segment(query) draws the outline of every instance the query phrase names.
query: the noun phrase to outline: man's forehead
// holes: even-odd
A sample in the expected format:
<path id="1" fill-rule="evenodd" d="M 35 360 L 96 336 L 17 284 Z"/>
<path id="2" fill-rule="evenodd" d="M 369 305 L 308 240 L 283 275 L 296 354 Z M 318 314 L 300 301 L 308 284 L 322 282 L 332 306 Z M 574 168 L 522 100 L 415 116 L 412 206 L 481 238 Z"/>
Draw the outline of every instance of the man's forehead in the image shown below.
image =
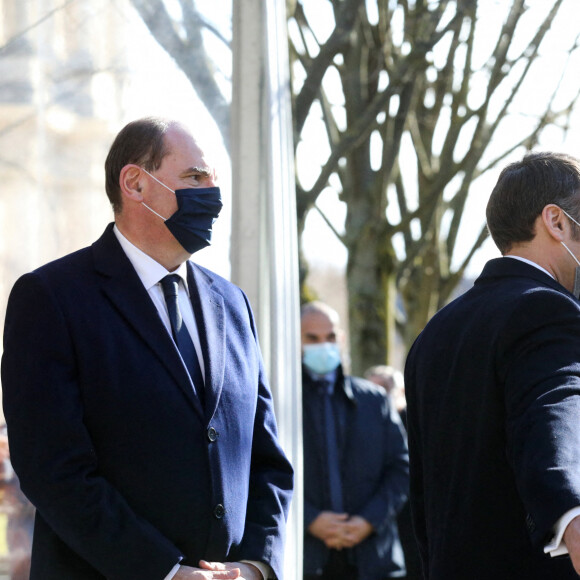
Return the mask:
<path id="1" fill-rule="evenodd" d="M 180 122 L 175 122 L 169 128 L 165 136 L 165 144 L 167 148 L 167 155 L 173 157 L 183 169 L 180 172 L 181 175 L 192 174 L 196 174 L 204 176 L 215 176 L 215 166 L 213 162 L 213 156 L 207 151 L 207 143 L 197 135 L 186 125 Z"/>
<path id="2" fill-rule="evenodd" d="M 306 315 L 302 320 L 302 324 L 301 324 L 303 331 L 310 333 L 327 334 L 338 332 L 338 325 L 325 316 Z"/>

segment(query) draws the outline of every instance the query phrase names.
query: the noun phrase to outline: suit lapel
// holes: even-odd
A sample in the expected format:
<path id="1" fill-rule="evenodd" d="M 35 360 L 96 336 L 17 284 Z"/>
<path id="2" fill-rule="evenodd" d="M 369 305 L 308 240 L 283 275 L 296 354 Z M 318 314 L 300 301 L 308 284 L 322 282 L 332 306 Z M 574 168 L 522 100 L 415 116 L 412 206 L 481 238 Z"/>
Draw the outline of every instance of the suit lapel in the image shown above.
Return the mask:
<path id="1" fill-rule="evenodd" d="M 206 418 L 211 419 L 217 407 L 222 389 L 224 377 L 226 343 L 224 299 L 221 294 L 215 292 L 212 288 L 211 278 L 192 262 L 188 262 L 188 285 L 197 324 L 205 367 L 205 378 Z"/>
<path id="2" fill-rule="evenodd" d="M 103 235 L 92 247 L 96 271 L 100 274 L 102 292 L 139 336 L 143 339 L 147 346 L 167 369 L 186 397 L 198 413 L 203 419 L 203 410 L 199 401 L 193 392 L 190 380 L 172 340 L 165 328 L 156 308 L 129 260 L 119 244 L 113 231 L 113 224 L 110 224 Z"/>

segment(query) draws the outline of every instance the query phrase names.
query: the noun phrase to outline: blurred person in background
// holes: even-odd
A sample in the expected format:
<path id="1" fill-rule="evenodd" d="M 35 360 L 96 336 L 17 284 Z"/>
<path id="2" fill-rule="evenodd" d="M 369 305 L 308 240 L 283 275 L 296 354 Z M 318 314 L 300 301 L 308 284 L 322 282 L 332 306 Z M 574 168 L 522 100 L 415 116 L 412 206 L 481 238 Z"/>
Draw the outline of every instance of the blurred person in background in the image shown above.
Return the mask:
<path id="1" fill-rule="evenodd" d="M 303 391 L 304 503 L 304 580 L 376 580 L 405 577 L 404 558 L 398 534 L 396 517 L 406 498 L 408 490 L 408 459 L 406 443 L 400 419 L 385 391 L 365 379 L 345 375 L 342 367 L 340 349 L 344 339 L 337 312 L 324 303 L 312 302 L 302 306 L 301 320 Z"/>
<path id="2" fill-rule="evenodd" d="M 404 383 L 404 377 L 402 372 L 391 366 L 387 365 L 375 365 L 367 369 L 364 373 L 364 378 L 384 388 L 391 398 L 396 408 L 400 415 L 404 425 L 406 426 L 406 405 Z"/>

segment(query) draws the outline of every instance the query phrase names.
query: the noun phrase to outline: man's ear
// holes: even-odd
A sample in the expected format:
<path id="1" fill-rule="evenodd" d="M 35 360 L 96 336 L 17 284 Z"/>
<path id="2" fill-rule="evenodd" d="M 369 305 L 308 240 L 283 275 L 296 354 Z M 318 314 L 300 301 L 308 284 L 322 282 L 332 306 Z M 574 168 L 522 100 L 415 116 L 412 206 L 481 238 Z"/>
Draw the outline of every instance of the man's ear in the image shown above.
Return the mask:
<path id="1" fill-rule="evenodd" d="M 132 201 L 139 203 L 143 202 L 142 187 L 142 171 L 139 166 L 132 164 L 128 164 L 123 167 L 120 173 L 120 177 L 119 182 L 123 197 L 127 198 Z"/>
<path id="2" fill-rule="evenodd" d="M 547 232 L 553 239 L 559 243 L 564 240 L 566 231 L 569 226 L 568 220 L 561 208 L 554 204 L 547 204 L 544 208 L 540 217 L 543 224 Z"/>

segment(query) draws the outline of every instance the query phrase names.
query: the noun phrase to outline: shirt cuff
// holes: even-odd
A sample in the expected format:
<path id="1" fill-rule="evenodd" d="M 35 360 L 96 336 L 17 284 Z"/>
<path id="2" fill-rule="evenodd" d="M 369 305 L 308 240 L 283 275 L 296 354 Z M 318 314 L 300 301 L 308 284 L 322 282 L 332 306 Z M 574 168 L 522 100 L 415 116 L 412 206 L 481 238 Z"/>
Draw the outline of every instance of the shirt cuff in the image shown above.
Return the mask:
<path id="1" fill-rule="evenodd" d="M 553 557 L 561 555 L 568 554 L 568 550 L 562 539 L 565 531 L 570 522 L 576 517 L 580 515 L 580 506 L 573 508 L 561 516 L 554 526 L 554 535 L 551 541 L 544 546 L 544 552 L 549 554 Z"/>
<path id="2" fill-rule="evenodd" d="M 172 569 L 169 573 L 163 580 L 171 580 L 175 575 L 179 569 L 180 565 L 180 562 L 178 562 Z"/>
<path id="3" fill-rule="evenodd" d="M 250 564 L 257 568 L 261 572 L 263 580 L 275 579 L 273 571 L 269 565 L 262 562 L 255 561 L 249 560 L 242 560 L 239 562 Z"/>

